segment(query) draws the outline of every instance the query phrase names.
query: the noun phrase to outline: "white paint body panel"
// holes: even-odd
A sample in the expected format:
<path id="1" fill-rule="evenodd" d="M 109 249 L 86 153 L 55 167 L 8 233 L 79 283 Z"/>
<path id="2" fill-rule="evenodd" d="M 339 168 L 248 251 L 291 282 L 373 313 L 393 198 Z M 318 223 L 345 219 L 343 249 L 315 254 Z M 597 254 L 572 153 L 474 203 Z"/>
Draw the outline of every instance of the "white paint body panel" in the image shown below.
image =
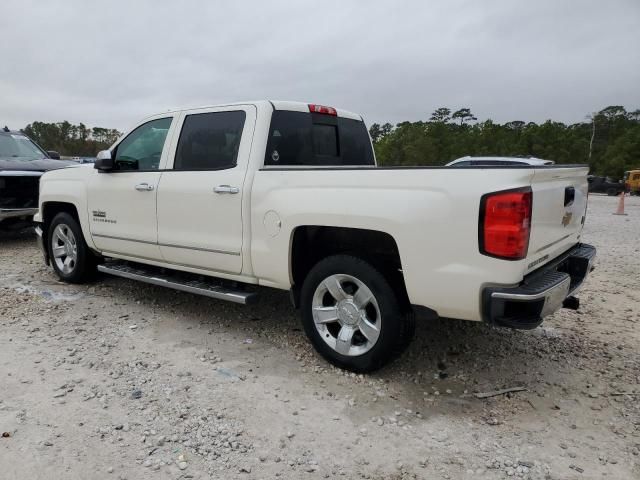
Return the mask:
<path id="1" fill-rule="evenodd" d="M 463 189 L 447 187 L 461 181 L 455 171 L 445 169 L 371 170 L 258 171 L 252 190 L 253 218 L 252 258 L 255 275 L 278 285 L 290 284 L 288 264 L 290 240 L 296 227 L 304 225 L 326 225 L 382 231 L 392 236 L 397 243 L 409 296 L 411 303 L 430 307 L 443 316 L 467 319 L 479 319 L 480 287 L 487 282 L 513 284 L 521 280 L 524 262 L 504 262 L 479 254 L 477 241 L 479 199 L 484 192 L 528 184 L 532 176 L 531 170 L 476 170 L 473 175 L 476 179 Z M 282 219 L 282 232 L 276 237 L 269 236 L 261 222 L 267 210 L 277 211 Z"/>
<path id="2" fill-rule="evenodd" d="M 99 250 L 115 251 L 147 258 L 157 258 L 160 252 L 157 243 L 156 201 L 160 172 L 121 172 L 115 175 L 96 172 L 87 179 L 87 205 L 90 230 L 96 246 Z M 137 191 L 135 185 L 145 183 L 153 187 L 152 191 Z M 104 212 L 105 217 L 98 216 L 99 212 Z"/>
<path id="3" fill-rule="evenodd" d="M 175 135 L 169 149 L 170 162 L 166 171 L 162 173 L 158 191 L 157 213 L 158 221 L 158 241 L 162 257 L 168 262 L 236 274 L 240 274 L 242 267 L 242 257 L 241 253 L 243 240 L 242 207 L 242 199 L 245 194 L 244 185 L 256 118 L 256 108 L 252 105 L 215 108 L 209 108 L 190 110 L 183 113 L 177 125 L 178 132 L 187 116 L 193 114 L 243 110 L 246 116 L 237 159 L 237 165 L 231 169 L 204 171 L 172 171 L 179 135 Z M 223 185 L 238 188 L 240 193 L 214 193 L 214 187 Z"/>
<path id="4" fill-rule="evenodd" d="M 89 177 L 95 173 L 97 174 L 93 168 L 81 168 L 62 169 L 45 172 L 40 179 L 39 208 L 39 212 L 34 216 L 34 221 L 39 222 L 45 221 L 42 217 L 43 205 L 47 202 L 59 202 L 74 205 L 77 211 L 84 238 L 90 248 L 97 250 L 97 248 L 90 233 L 90 227 L 87 206 L 87 186 Z"/>
<path id="5" fill-rule="evenodd" d="M 588 186 L 587 177 L 588 169 L 583 167 L 557 169 L 536 169 L 531 187 L 533 192 L 532 228 L 527 259 L 529 263 L 535 263 L 545 257 L 549 259 L 554 258 L 579 242 L 586 213 L 588 192 Z M 572 205 L 564 206 L 564 191 L 566 186 L 573 186 L 575 190 L 575 197 Z M 563 224 L 562 219 L 567 214 L 568 224 Z M 531 270 L 537 268 L 536 264 Z"/>
<path id="6" fill-rule="evenodd" d="M 157 202 L 150 194 L 133 190 L 135 181 L 122 174 L 102 174 L 88 168 L 64 169 L 43 175 L 40 205 L 53 200 L 75 204 L 88 246 L 110 256 L 283 289 L 292 287 L 290 257 L 292 239 L 296 228 L 310 225 L 370 229 L 390 234 L 398 246 L 410 303 L 429 307 L 444 317 L 480 320 L 481 289 L 488 285 L 517 285 L 535 261 L 549 255 L 534 267 L 538 268 L 579 241 L 586 200 L 586 168 L 543 167 L 386 169 L 382 168 L 288 169 L 262 169 L 273 108 L 308 112 L 305 103 L 261 101 L 171 112 L 175 118 L 167 137 L 159 171 L 143 179 L 156 183 Z M 218 111 L 243 108 L 247 114 L 236 168 L 203 172 L 175 172 L 171 169 L 183 116 L 191 112 Z M 529 257 L 519 261 L 504 261 L 480 254 L 478 244 L 479 207 L 482 194 L 527 186 L 533 189 L 533 219 Z M 118 213 L 118 229 L 89 223 L 92 208 Z M 91 235 L 111 232 L 149 243 L 108 241 Z M 563 208 L 564 188 L 571 185 L 576 189 L 576 200 L 571 208 Z M 241 188 L 237 195 L 215 195 L 212 187 L 225 184 Z M 573 214 L 570 224 L 563 227 L 561 221 L 568 210 Z M 359 119 L 358 115 L 338 109 L 338 115 Z M 150 214 L 157 207 L 157 218 Z"/>

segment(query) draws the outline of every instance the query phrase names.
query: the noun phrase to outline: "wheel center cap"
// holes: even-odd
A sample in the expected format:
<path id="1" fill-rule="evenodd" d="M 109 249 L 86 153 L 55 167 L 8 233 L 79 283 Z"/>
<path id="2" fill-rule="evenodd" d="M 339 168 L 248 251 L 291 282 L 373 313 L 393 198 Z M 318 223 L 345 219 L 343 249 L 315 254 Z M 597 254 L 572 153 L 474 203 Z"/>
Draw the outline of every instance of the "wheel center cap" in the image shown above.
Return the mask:
<path id="1" fill-rule="evenodd" d="M 338 308 L 338 317 L 341 322 L 346 325 L 353 326 L 359 323 L 360 317 L 360 313 L 358 307 L 350 300 L 344 300 L 339 303 Z"/>

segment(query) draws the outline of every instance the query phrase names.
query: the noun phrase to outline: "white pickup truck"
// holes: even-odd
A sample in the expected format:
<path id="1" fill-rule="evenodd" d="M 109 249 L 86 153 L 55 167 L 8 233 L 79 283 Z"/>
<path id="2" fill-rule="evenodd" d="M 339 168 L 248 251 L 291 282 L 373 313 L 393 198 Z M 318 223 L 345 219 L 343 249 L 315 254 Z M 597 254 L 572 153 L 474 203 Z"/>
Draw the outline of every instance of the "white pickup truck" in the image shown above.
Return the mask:
<path id="1" fill-rule="evenodd" d="M 400 168 L 377 167 L 369 136 L 361 115 L 320 105 L 277 101 L 260 101 L 167 112 L 144 119 L 96 159 L 95 165 L 49 171 L 41 179 L 37 230 L 46 260 L 64 282 L 84 282 L 97 271 L 239 303 L 256 301 L 262 286 L 291 291 L 292 304 L 301 309 L 304 330 L 315 347 L 327 360 L 343 368 L 361 372 L 376 369 L 401 352 L 413 335 L 414 314 L 480 321 L 516 328 L 533 328 L 561 306 L 577 308 L 578 301 L 572 295 L 591 270 L 596 249 L 580 242 L 587 204 L 587 166 L 542 166 L 518 165 Z"/>

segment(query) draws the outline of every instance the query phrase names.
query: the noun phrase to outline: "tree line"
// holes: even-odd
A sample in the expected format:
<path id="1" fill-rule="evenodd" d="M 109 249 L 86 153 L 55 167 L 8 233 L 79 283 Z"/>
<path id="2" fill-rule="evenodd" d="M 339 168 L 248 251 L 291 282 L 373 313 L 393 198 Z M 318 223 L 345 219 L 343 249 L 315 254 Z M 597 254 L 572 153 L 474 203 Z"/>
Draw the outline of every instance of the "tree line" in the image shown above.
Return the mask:
<path id="1" fill-rule="evenodd" d="M 518 120 L 501 124 L 488 120 L 479 122 L 468 107 L 453 111 L 447 107 L 436 108 L 428 121 L 402 122 L 394 126 L 389 123 L 371 125 L 370 132 L 374 144 L 378 165 L 420 166 L 441 165 L 463 156 L 530 156 L 552 160 L 559 164 L 578 163 L 589 164 L 592 174 L 621 178 L 625 170 L 640 168 L 640 108 L 629 112 L 622 106 L 609 106 L 587 117 L 586 121 L 569 125 L 550 120 L 540 124 Z"/>
<path id="2" fill-rule="evenodd" d="M 98 127 L 89 128 L 82 123 L 75 125 L 67 121 L 52 123 L 41 122 L 35 121 L 21 130 L 46 150 L 54 150 L 65 156 L 94 156 L 101 150 L 108 148 L 122 134 L 118 130 Z"/>

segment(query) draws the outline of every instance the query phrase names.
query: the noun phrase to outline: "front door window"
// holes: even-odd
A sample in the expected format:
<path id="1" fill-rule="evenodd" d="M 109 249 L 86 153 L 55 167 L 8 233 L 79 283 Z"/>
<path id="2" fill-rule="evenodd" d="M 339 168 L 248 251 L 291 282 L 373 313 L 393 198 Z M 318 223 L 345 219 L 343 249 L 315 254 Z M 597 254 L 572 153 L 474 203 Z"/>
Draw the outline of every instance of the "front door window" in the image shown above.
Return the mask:
<path id="1" fill-rule="evenodd" d="M 167 134 L 171 124 L 172 118 L 164 118 L 150 121 L 138 127 L 134 130 L 116 147 L 115 154 L 115 170 L 136 170 L 140 171 L 159 170 L 161 156 Z"/>

